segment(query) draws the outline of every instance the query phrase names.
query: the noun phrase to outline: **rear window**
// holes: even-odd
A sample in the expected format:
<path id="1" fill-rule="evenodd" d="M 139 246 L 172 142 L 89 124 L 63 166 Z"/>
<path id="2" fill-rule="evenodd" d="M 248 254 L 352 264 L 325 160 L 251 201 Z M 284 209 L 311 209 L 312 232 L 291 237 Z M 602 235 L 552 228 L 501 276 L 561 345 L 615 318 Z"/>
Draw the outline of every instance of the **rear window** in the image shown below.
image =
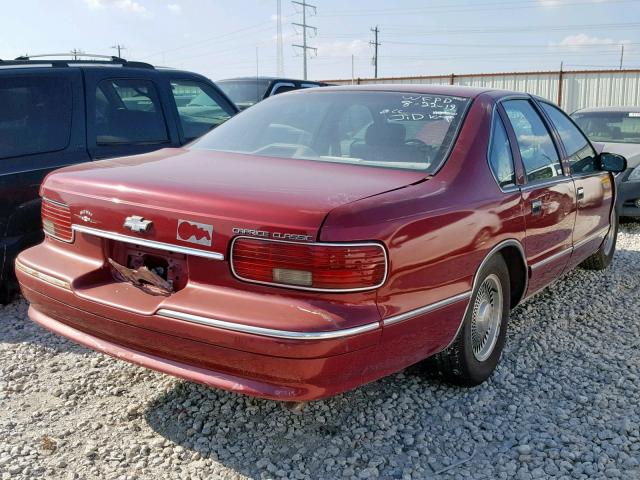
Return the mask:
<path id="1" fill-rule="evenodd" d="M 470 99 L 452 96 L 391 92 L 334 92 L 323 90 L 277 96 L 260 103 L 225 123 L 193 144 L 191 148 L 227 151 L 257 155 L 415 170 L 434 172 L 443 162 L 454 141 Z"/>
<path id="2" fill-rule="evenodd" d="M 0 158 L 5 158 L 26 155 L 59 151 L 67 147 L 70 138 L 72 110 L 72 91 L 70 83 L 66 78 L 35 77 L 0 78 Z"/>
<path id="3" fill-rule="evenodd" d="M 581 113 L 573 113 L 572 117 L 575 122 L 592 141 L 601 142 L 624 143 L 640 144 L 640 112 L 589 112 Z"/>
<path id="4" fill-rule="evenodd" d="M 254 104 L 262 100 L 266 92 L 269 82 L 268 80 L 254 79 L 256 80 L 234 80 L 220 81 L 216 82 L 219 88 L 240 108 L 245 108 Z"/>

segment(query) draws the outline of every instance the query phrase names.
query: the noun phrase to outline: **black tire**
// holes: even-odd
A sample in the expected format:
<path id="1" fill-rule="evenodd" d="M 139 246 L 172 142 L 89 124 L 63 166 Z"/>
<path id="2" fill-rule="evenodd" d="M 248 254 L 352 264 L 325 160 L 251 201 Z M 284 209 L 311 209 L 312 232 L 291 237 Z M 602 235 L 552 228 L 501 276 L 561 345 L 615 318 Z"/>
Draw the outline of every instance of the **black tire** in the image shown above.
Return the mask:
<path id="1" fill-rule="evenodd" d="M 451 383 L 462 386 L 475 386 L 485 381 L 493 372 L 500 358 L 504 345 L 510 310 L 510 286 L 509 271 L 501 254 L 495 254 L 481 269 L 464 318 L 462 327 L 453 343 L 446 349 L 432 357 L 429 362 L 439 376 Z M 472 335 L 473 325 L 473 318 L 477 313 L 476 306 L 479 301 L 478 296 L 486 281 L 490 279 L 494 282 L 496 276 L 499 280 L 502 306 L 501 315 L 496 314 L 496 324 L 499 316 L 499 330 L 495 342 L 486 359 L 479 360 L 474 352 Z"/>
<path id="2" fill-rule="evenodd" d="M 597 251 L 581 263 L 580 267 L 589 270 L 604 270 L 611 264 L 616 248 L 618 230 L 619 220 L 618 215 L 614 212 L 612 212 L 611 219 L 611 227 L 605 238 Z"/>

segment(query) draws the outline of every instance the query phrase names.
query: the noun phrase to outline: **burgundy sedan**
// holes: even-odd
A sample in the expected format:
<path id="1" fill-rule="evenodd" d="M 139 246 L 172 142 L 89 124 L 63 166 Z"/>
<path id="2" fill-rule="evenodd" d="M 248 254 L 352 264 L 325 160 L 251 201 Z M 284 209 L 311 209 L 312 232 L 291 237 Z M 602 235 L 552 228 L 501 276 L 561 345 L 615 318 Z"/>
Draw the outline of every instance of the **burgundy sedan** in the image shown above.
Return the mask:
<path id="1" fill-rule="evenodd" d="M 45 242 L 20 254 L 15 267 L 33 321 L 78 343 L 136 364 L 212 386 L 270 399 L 305 401 L 331 396 L 393 373 L 428 357 L 436 372 L 458 385 L 477 385 L 491 375 L 503 350 L 510 309 L 578 265 L 601 270 L 610 263 L 615 250 L 617 223 L 612 207 L 616 193 L 611 173 L 625 169 L 625 158 L 599 152 L 561 110 L 544 100 L 520 93 L 451 87 L 385 85 L 360 87 L 332 87 L 282 94 L 255 105 L 187 147 L 65 168 L 49 175 L 41 188 Z"/>

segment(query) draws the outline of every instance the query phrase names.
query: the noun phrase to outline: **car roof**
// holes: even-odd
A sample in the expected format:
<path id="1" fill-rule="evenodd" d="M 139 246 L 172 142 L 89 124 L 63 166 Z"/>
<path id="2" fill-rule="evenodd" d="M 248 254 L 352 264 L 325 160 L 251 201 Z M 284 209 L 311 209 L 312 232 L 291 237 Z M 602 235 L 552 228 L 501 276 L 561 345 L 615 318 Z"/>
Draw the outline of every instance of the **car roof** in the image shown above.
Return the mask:
<path id="1" fill-rule="evenodd" d="M 588 113 L 605 112 L 628 113 L 640 113 L 640 107 L 636 106 L 617 106 L 615 107 L 594 107 L 586 108 L 578 110 L 573 113 Z"/>
<path id="2" fill-rule="evenodd" d="M 220 79 L 215 82 L 236 81 L 247 81 L 262 80 L 271 81 L 294 82 L 311 83 L 315 83 L 319 84 L 324 82 L 312 80 L 307 80 L 288 78 L 281 77 L 261 76 L 250 76 L 246 77 L 239 77 Z"/>
<path id="3" fill-rule="evenodd" d="M 474 98 L 485 93 L 489 93 L 494 97 L 504 97 L 513 95 L 531 97 L 529 94 L 518 92 L 478 87 L 472 87 L 452 85 L 409 84 L 397 84 L 381 84 L 347 85 L 328 86 L 321 89 L 322 92 L 339 91 L 377 91 L 407 93 L 447 95 Z M 295 91 L 290 94 L 295 94 L 300 91 Z"/>

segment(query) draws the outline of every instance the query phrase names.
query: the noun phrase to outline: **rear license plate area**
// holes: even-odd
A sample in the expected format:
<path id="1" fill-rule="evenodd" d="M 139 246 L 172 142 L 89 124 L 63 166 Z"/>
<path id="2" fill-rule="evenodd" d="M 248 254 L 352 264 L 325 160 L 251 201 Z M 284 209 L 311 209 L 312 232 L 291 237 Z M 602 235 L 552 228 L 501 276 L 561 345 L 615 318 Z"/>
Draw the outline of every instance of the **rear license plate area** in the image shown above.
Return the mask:
<path id="1" fill-rule="evenodd" d="M 112 258 L 120 264 L 128 268 L 137 270 L 144 266 L 166 281 L 171 285 L 174 292 L 180 290 L 186 286 L 188 279 L 187 256 L 184 254 L 174 253 L 136 245 L 117 242 L 113 242 L 112 249 Z"/>

